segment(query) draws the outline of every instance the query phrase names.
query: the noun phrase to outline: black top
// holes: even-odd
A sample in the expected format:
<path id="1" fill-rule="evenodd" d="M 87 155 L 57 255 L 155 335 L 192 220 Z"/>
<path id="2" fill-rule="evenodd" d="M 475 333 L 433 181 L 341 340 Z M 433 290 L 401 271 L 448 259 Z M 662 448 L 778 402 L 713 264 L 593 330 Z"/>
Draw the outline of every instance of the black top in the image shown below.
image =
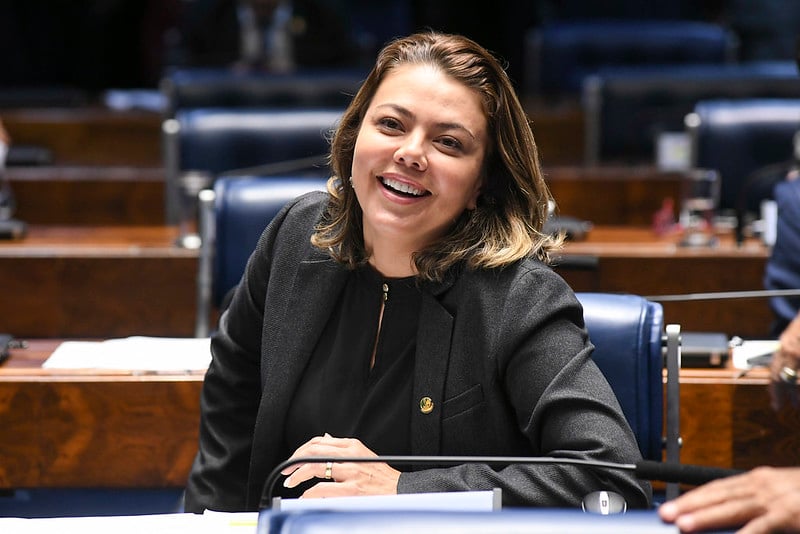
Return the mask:
<path id="1" fill-rule="evenodd" d="M 331 315 L 299 384 L 288 414 L 285 436 L 286 458 L 310 438 L 328 433 L 336 437 L 356 437 L 378 455 L 407 455 L 411 453 L 410 438 L 410 418 L 413 407 L 412 392 L 417 331 L 421 294 L 415 278 L 385 279 L 370 266 L 352 272 L 338 301 L 338 310 Z M 382 322 L 378 331 L 382 303 L 385 304 Z M 375 348 L 375 363 L 370 368 L 370 359 Z"/>

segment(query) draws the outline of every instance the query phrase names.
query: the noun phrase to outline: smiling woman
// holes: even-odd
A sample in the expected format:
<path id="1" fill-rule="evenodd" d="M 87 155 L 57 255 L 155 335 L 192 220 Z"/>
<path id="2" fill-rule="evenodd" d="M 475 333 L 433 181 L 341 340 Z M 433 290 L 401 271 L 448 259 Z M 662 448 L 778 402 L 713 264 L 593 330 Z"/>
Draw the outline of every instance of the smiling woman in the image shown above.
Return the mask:
<path id="1" fill-rule="evenodd" d="M 464 37 L 431 32 L 412 35 L 387 44 L 333 134 L 328 192 L 305 195 L 288 204 L 266 229 L 212 341 L 212 361 L 203 385 L 200 447 L 187 485 L 186 510 L 253 510 L 271 505 L 263 500 L 267 477 L 282 461 L 313 456 L 342 457 L 343 462 L 301 462 L 286 469 L 281 496 L 325 497 L 501 488 L 504 506 L 579 506 L 585 495 L 600 490 L 622 494 L 630 508 L 648 506 L 652 488 L 625 472 L 570 465 L 460 465 L 430 470 L 378 462 L 346 462 L 345 458 L 391 455 L 512 456 L 555 456 L 631 464 L 641 459 L 636 441 L 613 392 L 594 362 L 580 304 L 567 284 L 547 265 L 549 254 L 561 241 L 541 232 L 551 197 L 542 176 L 531 128 L 501 63 L 478 44 Z"/>
<path id="2" fill-rule="evenodd" d="M 410 276 L 416 273 L 412 255 L 441 239 L 461 215 L 476 209 L 482 181 L 482 165 L 488 143 L 485 114 L 479 94 L 438 70 L 425 65 L 405 65 L 395 69 L 387 76 L 374 96 L 361 125 L 354 151 L 352 186 L 363 212 L 363 226 L 365 249 L 371 265 L 387 276 Z"/>

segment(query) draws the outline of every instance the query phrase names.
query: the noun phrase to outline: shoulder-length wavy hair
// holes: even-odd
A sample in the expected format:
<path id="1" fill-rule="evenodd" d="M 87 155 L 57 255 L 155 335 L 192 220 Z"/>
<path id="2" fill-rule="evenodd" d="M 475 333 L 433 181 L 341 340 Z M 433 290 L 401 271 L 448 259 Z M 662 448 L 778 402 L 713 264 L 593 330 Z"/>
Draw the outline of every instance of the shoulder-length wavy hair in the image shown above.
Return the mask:
<path id="1" fill-rule="evenodd" d="M 551 196 L 541 171 L 536 143 L 527 117 L 504 69 L 495 57 L 480 45 L 465 37 L 427 31 L 394 40 L 382 49 L 373 68 L 344 113 L 333 135 L 330 159 L 333 176 L 327 185 L 331 198 L 324 217 L 312 238 L 314 245 L 329 252 L 338 261 L 353 269 L 369 259 L 363 240 L 362 213 L 353 189 L 349 182 L 357 137 L 366 112 L 380 84 L 393 69 L 406 64 L 431 65 L 480 94 L 487 120 L 489 141 L 482 172 L 482 186 L 476 209 L 464 212 L 445 236 L 414 254 L 413 260 L 420 279 L 440 281 L 448 269 L 458 264 L 474 269 L 502 267 L 532 255 L 548 263 L 552 250 L 560 245 L 562 240 L 542 233 Z"/>

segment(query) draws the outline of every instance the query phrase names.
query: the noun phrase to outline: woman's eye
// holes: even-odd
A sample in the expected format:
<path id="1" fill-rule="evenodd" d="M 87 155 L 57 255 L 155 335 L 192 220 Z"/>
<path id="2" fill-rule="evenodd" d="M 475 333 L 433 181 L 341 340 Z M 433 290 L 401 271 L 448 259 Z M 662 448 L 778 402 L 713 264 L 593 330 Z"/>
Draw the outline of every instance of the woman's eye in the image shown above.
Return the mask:
<path id="1" fill-rule="evenodd" d="M 450 137 L 444 137 L 439 140 L 440 144 L 446 148 L 456 150 L 460 149 L 462 145 L 457 139 Z"/>
<path id="2" fill-rule="evenodd" d="M 401 129 L 401 123 L 397 120 L 393 118 L 389 117 L 385 117 L 378 121 L 379 125 L 385 128 L 393 130 Z"/>

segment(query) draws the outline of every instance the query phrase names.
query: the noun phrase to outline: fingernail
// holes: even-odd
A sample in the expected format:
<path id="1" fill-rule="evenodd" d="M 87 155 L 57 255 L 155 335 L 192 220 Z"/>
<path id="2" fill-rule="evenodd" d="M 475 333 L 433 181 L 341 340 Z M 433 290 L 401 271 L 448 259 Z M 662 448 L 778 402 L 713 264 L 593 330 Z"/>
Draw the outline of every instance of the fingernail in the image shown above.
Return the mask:
<path id="1" fill-rule="evenodd" d="M 290 482 L 290 478 L 288 476 L 283 482 L 283 487 L 286 488 L 291 488 L 293 487 Z"/>
<path id="2" fill-rule="evenodd" d="M 329 433 L 325 432 L 323 437 L 332 437 Z"/>

